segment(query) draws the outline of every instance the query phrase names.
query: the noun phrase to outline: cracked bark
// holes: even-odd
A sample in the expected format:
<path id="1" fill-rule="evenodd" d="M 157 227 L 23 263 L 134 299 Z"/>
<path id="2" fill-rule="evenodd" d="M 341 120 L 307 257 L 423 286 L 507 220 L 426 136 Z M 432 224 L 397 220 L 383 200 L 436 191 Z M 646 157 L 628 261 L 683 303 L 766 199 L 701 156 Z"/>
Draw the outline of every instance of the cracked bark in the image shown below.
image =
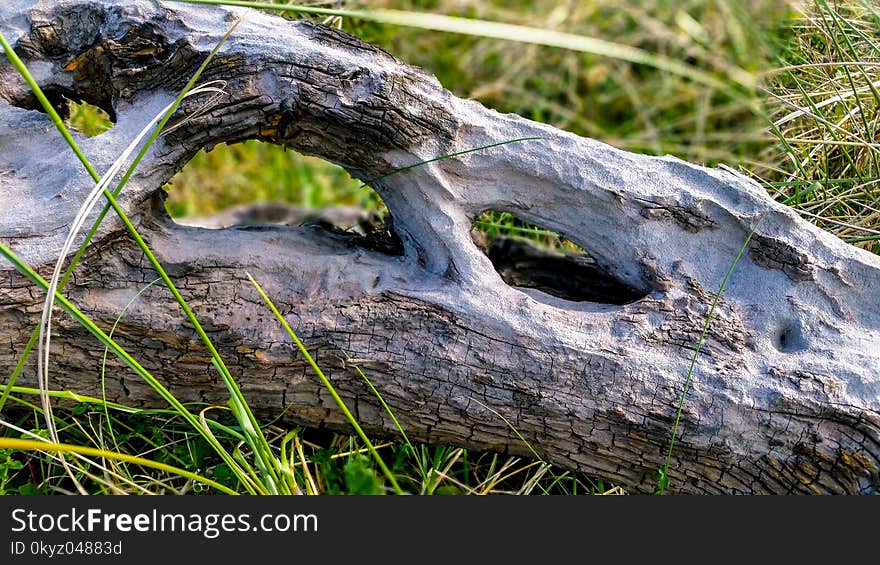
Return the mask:
<path id="1" fill-rule="evenodd" d="M 250 12 L 202 78 L 228 82 L 221 104 L 158 140 L 120 200 L 211 335 L 253 406 L 264 416 L 345 431 L 345 420 L 244 277 L 247 270 L 261 282 L 370 434 L 394 434 L 394 426 L 351 365 L 363 368 L 413 439 L 529 455 L 528 448 L 489 407 L 506 417 L 550 463 L 613 480 L 636 492 L 651 491 L 663 461 L 687 368 L 714 293 L 752 226 L 758 229 L 720 302 L 694 373 L 671 463 L 671 491 L 686 493 L 877 493 L 880 488 L 880 318 L 875 295 L 880 279 L 880 259 L 817 229 L 768 197 L 760 186 L 726 169 L 708 169 L 672 158 L 637 155 L 457 98 L 426 73 L 346 34 L 318 25 Z M 13 1 L 0 6 L 0 27 L 52 99 L 83 99 L 107 109 L 117 126 L 96 138 L 77 140 L 98 170 L 104 170 L 146 121 L 174 96 L 242 10 L 147 2 Z M 364 181 L 440 155 L 521 137 L 540 137 L 421 166 L 374 183 L 390 211 L 401 254 L 385 253 L 315 225 L 209 229 L 175 224 L 163 212 L 160 187 L 201 148 L 250 139 L 270 141 L 338 163 Z M 91 183 L 10 65 L 0 64 L 0 239 L 46 275 Z M 546 292 L 507 285 L 471 237 L 474 218 L 486 209 L 500 210 L 562 234 L 589 251 L 599 302 L 564 300 Z M 114 336 L 182 400 L 225 404 L 226 394 L 204 350 L 166 290 L 154 285 L 126 312 Z M 116 220 L 107 218 L 65 294 L 104 328 L 155 274 Z M 0 265 L 0 374 L 10 374 L 38 318 L 43 296 L 6 263 Z M 98 396 L 102 348 L 69 318 L 59 314 L 52 360 L 52 386 Z M 157 406 L 161 399 L 118 362 L 108 372 L 107 397 L 133 406 Z M 191 99 L 179 113 L 192 113 L 203 101 Z M 21 383 L 36 382 L 31 362 Z M 613 301 L 609 289 L 634 293 Z"/>

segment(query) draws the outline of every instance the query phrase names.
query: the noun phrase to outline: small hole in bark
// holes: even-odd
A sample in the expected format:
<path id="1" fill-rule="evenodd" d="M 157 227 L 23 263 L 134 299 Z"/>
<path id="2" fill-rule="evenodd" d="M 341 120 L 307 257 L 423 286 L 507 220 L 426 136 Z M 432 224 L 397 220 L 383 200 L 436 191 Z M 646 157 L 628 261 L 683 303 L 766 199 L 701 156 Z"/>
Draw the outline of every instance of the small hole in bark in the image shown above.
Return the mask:
<path id="1" fill-rule="evenodd" d="M 787 353 L 796 352 L 805 349 L 807 345 L 799 320 L 787 320 L 781 324 L 774 338 L 774 347 L 781 352 Z"/>
<path id="2" fill-rule="evenodd" d="M 315 157 L 305 156 L 277 145 L 252 140 L 234 145 L 221 144 L 210 151 L 201 151 L 163 187 L 168 194 L 165 203 L 166 210 L 177 223 L 208 228 L 260 229 L 267 226 L 301 226 L 306 229 L 321 230 L 330 236 L 357 246 L 393 255 L 403 255 L 403 245 L 391 227 L 391 217 L 381 198 L 373 189 L 354 179 L 341 167 Z"/>
<path id="3" fill-rule="evenodd" d="M 52 86 L 42 89 L 48 101 L 65 122 L 67 127 L 80 132 L 89 137 L 94 137 L 112 128 L 115 124 L 108 110 L 84 100 L 78 99 L 72 91 Z M 14 106 L 46 113 L 43 107 L 30 91 L 24 100 L 11 101 Z"/>
<path id="4" fill-rule="evenodd" d="M 584 249 L 556 232 L 526 223 L 509 213 L 488 210 L 476 218 L 472 234 L 475 242 L 491 261 L 495 269 L 506 283 L 515 287 L 535 289 L 558 298 L 572 301 L 601 303 L 619 305 L 631 303 L 647 295 L 649 291 L 637 289 L 611 275 Z"/>

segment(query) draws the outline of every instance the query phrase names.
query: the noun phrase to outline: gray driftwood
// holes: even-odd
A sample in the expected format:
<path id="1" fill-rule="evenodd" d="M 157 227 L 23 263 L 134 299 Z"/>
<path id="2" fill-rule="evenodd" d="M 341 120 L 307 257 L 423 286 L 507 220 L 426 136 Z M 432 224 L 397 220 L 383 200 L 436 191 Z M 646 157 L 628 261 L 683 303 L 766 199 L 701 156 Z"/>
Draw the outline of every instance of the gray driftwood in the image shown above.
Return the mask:
<path id="1" fill-rule="evenodd" d="M 750 229 L 758 227 L 721 300 L 695 369 L 671 463 L 671 491 L 686 493 L 877 493 L 880 489 L 880 259 L 821 231 L 771 199 L 759 185 L 729 170 L 705 168 L 673 158 L 638 155 L 454 97 L 429 74 L 338 30 L 248 11 L 245 18 L 203 78 L 227 80 L 227 95 L 213 109 L 160 139 L 123 193 L 122 203 L 205 325 L 258 412 L 313 426 L 346 429 L 344 418 L 245 278 L 247 270 L 261 282 L 371 434 L 393 434 L 394 426 L 351 365 L 357 364 L 375 384 L 412 439 L 524 454 L 529 450 L 498 414 L 505 417 L 548 462 L 620 483 L 634 492 L 651 491 L 664 458 L 690 359 L 712 298 Z M 107 109 L 117 124 L 110 132 L 79 142 L 99 170 L 104 170 L 150 116 L 175 96 L 241 11 L 148 1 L 10 1 L 0 6 L 0 27 L 53 100 L 82 99 Z M 274 142 L 336 162 L 364 181 L 436 156 L 521 137 L 539 137 L 428 164 L 374 183 L 393 216 L 385 246 L 314 225 L 209 229 L 174 224 L 163 211 L 160 188 L 200 149 L 250 139 Z M 0 62 L 0 239 L 46 275 L 91 182 L 9 63 Z M 168 293 L 157 285 L 148 290 L 125 315 L 114 335 L 183 400 L 224 404 L 227 395 L 206 354 Z M 588 251 L 592 259 L 563 263 L 578 295 L 508 285 L 472 237 L 473 218 L 491 208 L 563 234 Z M 117 221 L 107 221 L 65 293 L 105 328 L 155 274 Z M 4 262 L 0 270 L 0 374 L 10 374 L 38 318 L 43 295 Z M 52 386 L 97 395 L 102 347 L 62 313 L 52 360 Z M 158 406 L 159 397 L 121 365 L 108 373 L 108 397 L 135 406 Z M 511 267 L 540 271 L 542 262 L 532 257 Z M 20 382 L 35 383 L 31 362 Z M 180 113 L 193 112 L 202 101 L 191 99 Z"/>

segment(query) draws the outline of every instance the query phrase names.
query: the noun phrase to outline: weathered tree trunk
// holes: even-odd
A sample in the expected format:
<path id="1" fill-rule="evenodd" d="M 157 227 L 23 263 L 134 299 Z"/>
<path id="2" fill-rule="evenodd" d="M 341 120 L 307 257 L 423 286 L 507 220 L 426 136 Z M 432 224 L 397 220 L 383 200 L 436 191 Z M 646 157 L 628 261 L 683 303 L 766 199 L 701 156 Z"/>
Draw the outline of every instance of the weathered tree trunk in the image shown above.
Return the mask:
<path id="1" fill-rule="evenodd" d="M 494 411 L 504 416 L 550 463 L 617 481 L 635 492 L 651 491 L 662 463 L 691 357 L 712 298 L 751 228 L 758 227 L 717 308 L 694 372 L 670 469 L 671 491 L 691 493 L 878 493 L 880 487 L 880 258 L 846 244 L 806 222 L 741 175 L 671 159 L 638 155 L 454 97 L 428 74 L 337 30 L 250 11 L 150 2 L 12 0 L 0 6 L 0 27 L 52 99 L 83 99 L 107 109 L 117 125 L 97 138 L 76 138 L 98 170 L 103 171 L 146 121 L 175 96 L 238 15 L 247 15 L 202 78 L 228 81 L 221 104 L 158 140 L 120 199 L 219 347 L 252 405 L 264 416 L 280 414 L 302 424 L 346 429 L 344 418 L 245 278 L 245 270 L 260 281 L 370 433 L 394 433 L 393 424 L 351 365 L 362 367 L 413 439 L 528 454 L 528 448 Z M 392 214 L 399 252 L 313 226 L 209 229 L 174 224 L 164 213 L 160 187 L 201 148 L 256 138 L 333 160 L 364 181 L 440 155 L 521 137 L 538 137 L 420 166 L 374 183 Z M 56 258 L 70 221 L 92 184 L 10 64 L 0 62 L 0 239 L 45 274 Z M 128 310 L 114 336 L 183 400 L 224 404 L 227 395 L 204 350 L 168 292 L 156 285 Z M 592 271 L 572 272 L 587 299 L 507 285 L 471 236 L 474 218 L 487 208 L 502 211 L 565 235 L 593 256 Z M 133 295 L 156 276 L 116 219 L 108 218 L 64 293 L 105 328 L 110 326 Z M 37 320 L 43 295 L 6 263 L 0 265 L 0 372 L 10 375 Z M 98 395 L 102 347 L 71 319 L 59 314 L 50 374 L 53 387 Z M 121 365 L 108 373 L 107 394 L 135 407 L 161 405 L 158 395 Z M 181 112 L 192 112 L 203 101 L 192 99 Z M 35 382 L 32 363 L 22 379 Z"/>

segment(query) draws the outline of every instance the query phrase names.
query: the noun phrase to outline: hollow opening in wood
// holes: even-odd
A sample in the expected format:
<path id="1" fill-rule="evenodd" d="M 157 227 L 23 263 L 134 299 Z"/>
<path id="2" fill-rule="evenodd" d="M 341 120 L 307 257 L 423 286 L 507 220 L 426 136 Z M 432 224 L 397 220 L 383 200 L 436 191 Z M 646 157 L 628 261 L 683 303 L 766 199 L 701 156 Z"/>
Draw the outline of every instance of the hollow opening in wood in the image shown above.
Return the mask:
<path id="1" fill-rule="evenodd" d="M 779 326 L 774 336 L 773 343 L 774 347 L 779 351 L 785 353 L 793 353 L 805 349 L 808 345 L 799 320 L 795 319 L 790 319 L 782 322 Z"/>
<path id="2" fill-rule="evenodd" d="M 341 167 L 315 157 L 306 156 L 280 146 L 252 140 L 234 145 L 222 144 L 210 151 L 201 151 L 163 187 L 167 194 L 165 202 L 166 212 L 179 224 L 209 228 L 262 229 L 269 226 L 291 226 L 324 231 L 336 237 L 347 239 L 351 244 L 392 255 L 403 255 L 402 243 L 391 227 L 391 216 L 380 196 L 373 189 L 354 179 Z"/>
<path id="3" fill-rule="evenodd" d="M 82 133 L 89 137 L 94 137 L 114 127 L 115 123 L 115 114 L 112 108 L 105 108 L 95 101 L 86 99 L 71 90 L 50 85 L 43 88 L 43 92 L 49 102 L 64 121 L 66 126 L 71 129 Z M 31 92 L 22 100 L 10 100 L 12 104 L 21 108 L 38 111 L 42 113 L 46 113 L 43 107 Z"/>
<path id="4" fill-rule="evenodd" d="M 507 284 L 514 287 L 535 289 L 563 300 L 623 305 L 636 301 L 646 296 L 649 290 L 635 288 L 613 276 L 583 248 L 554 231 L 527 223 L 508 212 L 486 210 L 475 219 L 472 233 L 475 241 L 491 261 L 496 271 Z"/>

